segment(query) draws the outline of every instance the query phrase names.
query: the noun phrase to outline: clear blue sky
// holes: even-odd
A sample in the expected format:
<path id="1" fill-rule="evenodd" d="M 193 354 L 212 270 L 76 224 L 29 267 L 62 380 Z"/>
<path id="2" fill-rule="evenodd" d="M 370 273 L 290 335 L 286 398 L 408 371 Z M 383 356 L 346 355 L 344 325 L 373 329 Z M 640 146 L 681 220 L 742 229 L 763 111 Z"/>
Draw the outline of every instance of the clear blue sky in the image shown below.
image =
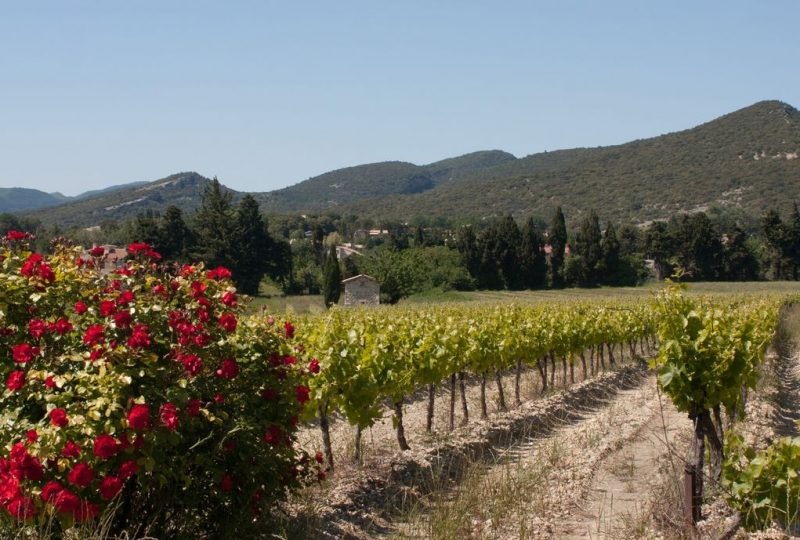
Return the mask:
<path id="1" fill-rule="evenodd" d="M 800 106 L 800 82 L 797 1 L 692 1 L 426 2 L 338 1 L 302 2 L 234 1 L 0 1 L 0 187 L 23 186 L 70 194 L 133 180 L 154 180 L 179 171 L 195 170 L 238 190 L 265 191 L 283 187 L 335 168 L 383 160 L 404 160 L 421 164 L 481 149 L 502 149 L 520 156 L 552 149 L 613 144 L 686 128 L 763 99 L 778 99 Z"/>

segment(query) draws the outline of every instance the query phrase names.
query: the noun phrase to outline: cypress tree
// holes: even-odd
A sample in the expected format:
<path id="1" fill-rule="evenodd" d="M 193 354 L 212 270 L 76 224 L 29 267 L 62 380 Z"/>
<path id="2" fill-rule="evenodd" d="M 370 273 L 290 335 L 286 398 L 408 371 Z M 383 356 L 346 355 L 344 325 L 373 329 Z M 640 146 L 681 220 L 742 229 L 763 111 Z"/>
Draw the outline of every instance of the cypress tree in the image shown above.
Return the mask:
<path id="1" fill-rule="evenodd" d="M 546 276 L 546 258 L 542 248 L 544 242 L 542 237 L 537 230 L 533 218 L 529 218 L 524 227 L 522 233 L 522 242 L 519 255 L 520 261 L 520 273 L 523 286 L 529 289 L 537 289 L 545 286 Z"/>
<path id="2" fill-rule="evenodd" d="M 564 251 L 566 247 L 567 239 L 567 233 L 564 215 L 560 206 L 558 206 L 551 223 L 548 240 L 552 250 L 550 257 L 550 282 L 552 287 L 562 287 L 564 282 L 563 279 Z"/>
<path id="3" fill-rule="evenodd" d="M 522 287 L 518 249 L 522 241 L 521 233 L 515 221 L 511 215 L 507 215 L 502 221 L 497 228 L 496 242 L 495 247 L 495 257 L 505 288 L 514 290 Z"/>
<path id="4" fill-rule="evenodd" d="M 602 259 L 598 267 L 598 275 L 601 281 L 608 284 L 618 284 L 618 278 L 620 271 L 620 253 L 621 249 L 614 225 L 609 221 L 601 243 Z"/>
<path id="5" fill-rule="evenodd" d="M 582 257 L 585 268 L 585 277 L 586 281 L 585 285 L 595 285 L 598 280 L 598 265 L 601 261 L 603 257 L 601 242 L 602 238 L 598 216 L 593 209 L 589 214 L 582 222 L 575 240 L 575 252 Z"/>
<path id="6" fill-rule="evenodd" d="M 323 292 L 325 305 L 329 307 L 332 305 L 337 304 L 341 295 L 341 285 L 342 277 L 336 251 L 336 245 L 331 245 L 328 255 L 326 259 L 323 274 Z"/>

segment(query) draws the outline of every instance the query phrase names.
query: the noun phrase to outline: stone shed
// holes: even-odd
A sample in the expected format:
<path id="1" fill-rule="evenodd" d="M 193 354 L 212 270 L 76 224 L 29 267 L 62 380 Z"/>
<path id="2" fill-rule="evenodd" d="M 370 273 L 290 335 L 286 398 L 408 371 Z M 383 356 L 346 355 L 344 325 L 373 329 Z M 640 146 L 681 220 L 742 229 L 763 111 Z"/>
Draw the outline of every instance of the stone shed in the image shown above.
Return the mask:
<path id="1" fill-rule="evenodd" d="M 379 288 L 379 283 L 373 278 L 365 274 L 361 274 L 341 281 L 345 286 L 344 297 L 344 306 L 377 305 L 380 303 Z"/>

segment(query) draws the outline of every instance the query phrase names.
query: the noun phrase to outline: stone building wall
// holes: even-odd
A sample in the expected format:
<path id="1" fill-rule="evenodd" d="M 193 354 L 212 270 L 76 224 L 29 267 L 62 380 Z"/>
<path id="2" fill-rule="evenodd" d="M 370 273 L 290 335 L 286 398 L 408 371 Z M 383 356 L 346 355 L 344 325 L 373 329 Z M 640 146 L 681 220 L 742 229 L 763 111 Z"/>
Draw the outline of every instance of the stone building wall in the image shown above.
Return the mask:
<path id="1" fill-rule="evenodd" d="M 350 282 L 345 283 L 345 295 L 344 306 L 371 305 L 379 305 L 379 283 L 365 278 Z"/>

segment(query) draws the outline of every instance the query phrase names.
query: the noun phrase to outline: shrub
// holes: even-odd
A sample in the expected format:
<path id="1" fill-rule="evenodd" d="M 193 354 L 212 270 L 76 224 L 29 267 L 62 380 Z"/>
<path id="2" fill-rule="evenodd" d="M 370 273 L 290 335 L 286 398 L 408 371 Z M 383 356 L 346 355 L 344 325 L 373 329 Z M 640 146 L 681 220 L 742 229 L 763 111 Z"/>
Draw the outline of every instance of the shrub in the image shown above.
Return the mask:
<path id="1" fill-rule="evenodd" d="M 60 531 L 97 518 L 104 510 L 116 532 L 144 525 L 148 533 L 166 536 L 218 536 L 252 528 L 255 515 L 270 509 L 286 492 L 317 473 L 307 457 L 293 446 L 295 427 L 307 394 L 307 370 L 294 362 L 291 329 L 271 320 L 240 320 L 242 306 L 225 268 L 206 271 L 202 265 L 169 266 L 158 264 L 159 255 L 145 244 L 131 244 L 128 266 L 107 275 L 99 270 L 104 254 L 97 250 L 90 261 L 81 261 L 75 248 L 56 243 L 52 257 L 30 252 L 25 234 L 10 231 L 0 251 L 0 374 L 5 384 L 0 400 L 0 508 L 0 527 L 24 527 L 56 522 Z"/>

